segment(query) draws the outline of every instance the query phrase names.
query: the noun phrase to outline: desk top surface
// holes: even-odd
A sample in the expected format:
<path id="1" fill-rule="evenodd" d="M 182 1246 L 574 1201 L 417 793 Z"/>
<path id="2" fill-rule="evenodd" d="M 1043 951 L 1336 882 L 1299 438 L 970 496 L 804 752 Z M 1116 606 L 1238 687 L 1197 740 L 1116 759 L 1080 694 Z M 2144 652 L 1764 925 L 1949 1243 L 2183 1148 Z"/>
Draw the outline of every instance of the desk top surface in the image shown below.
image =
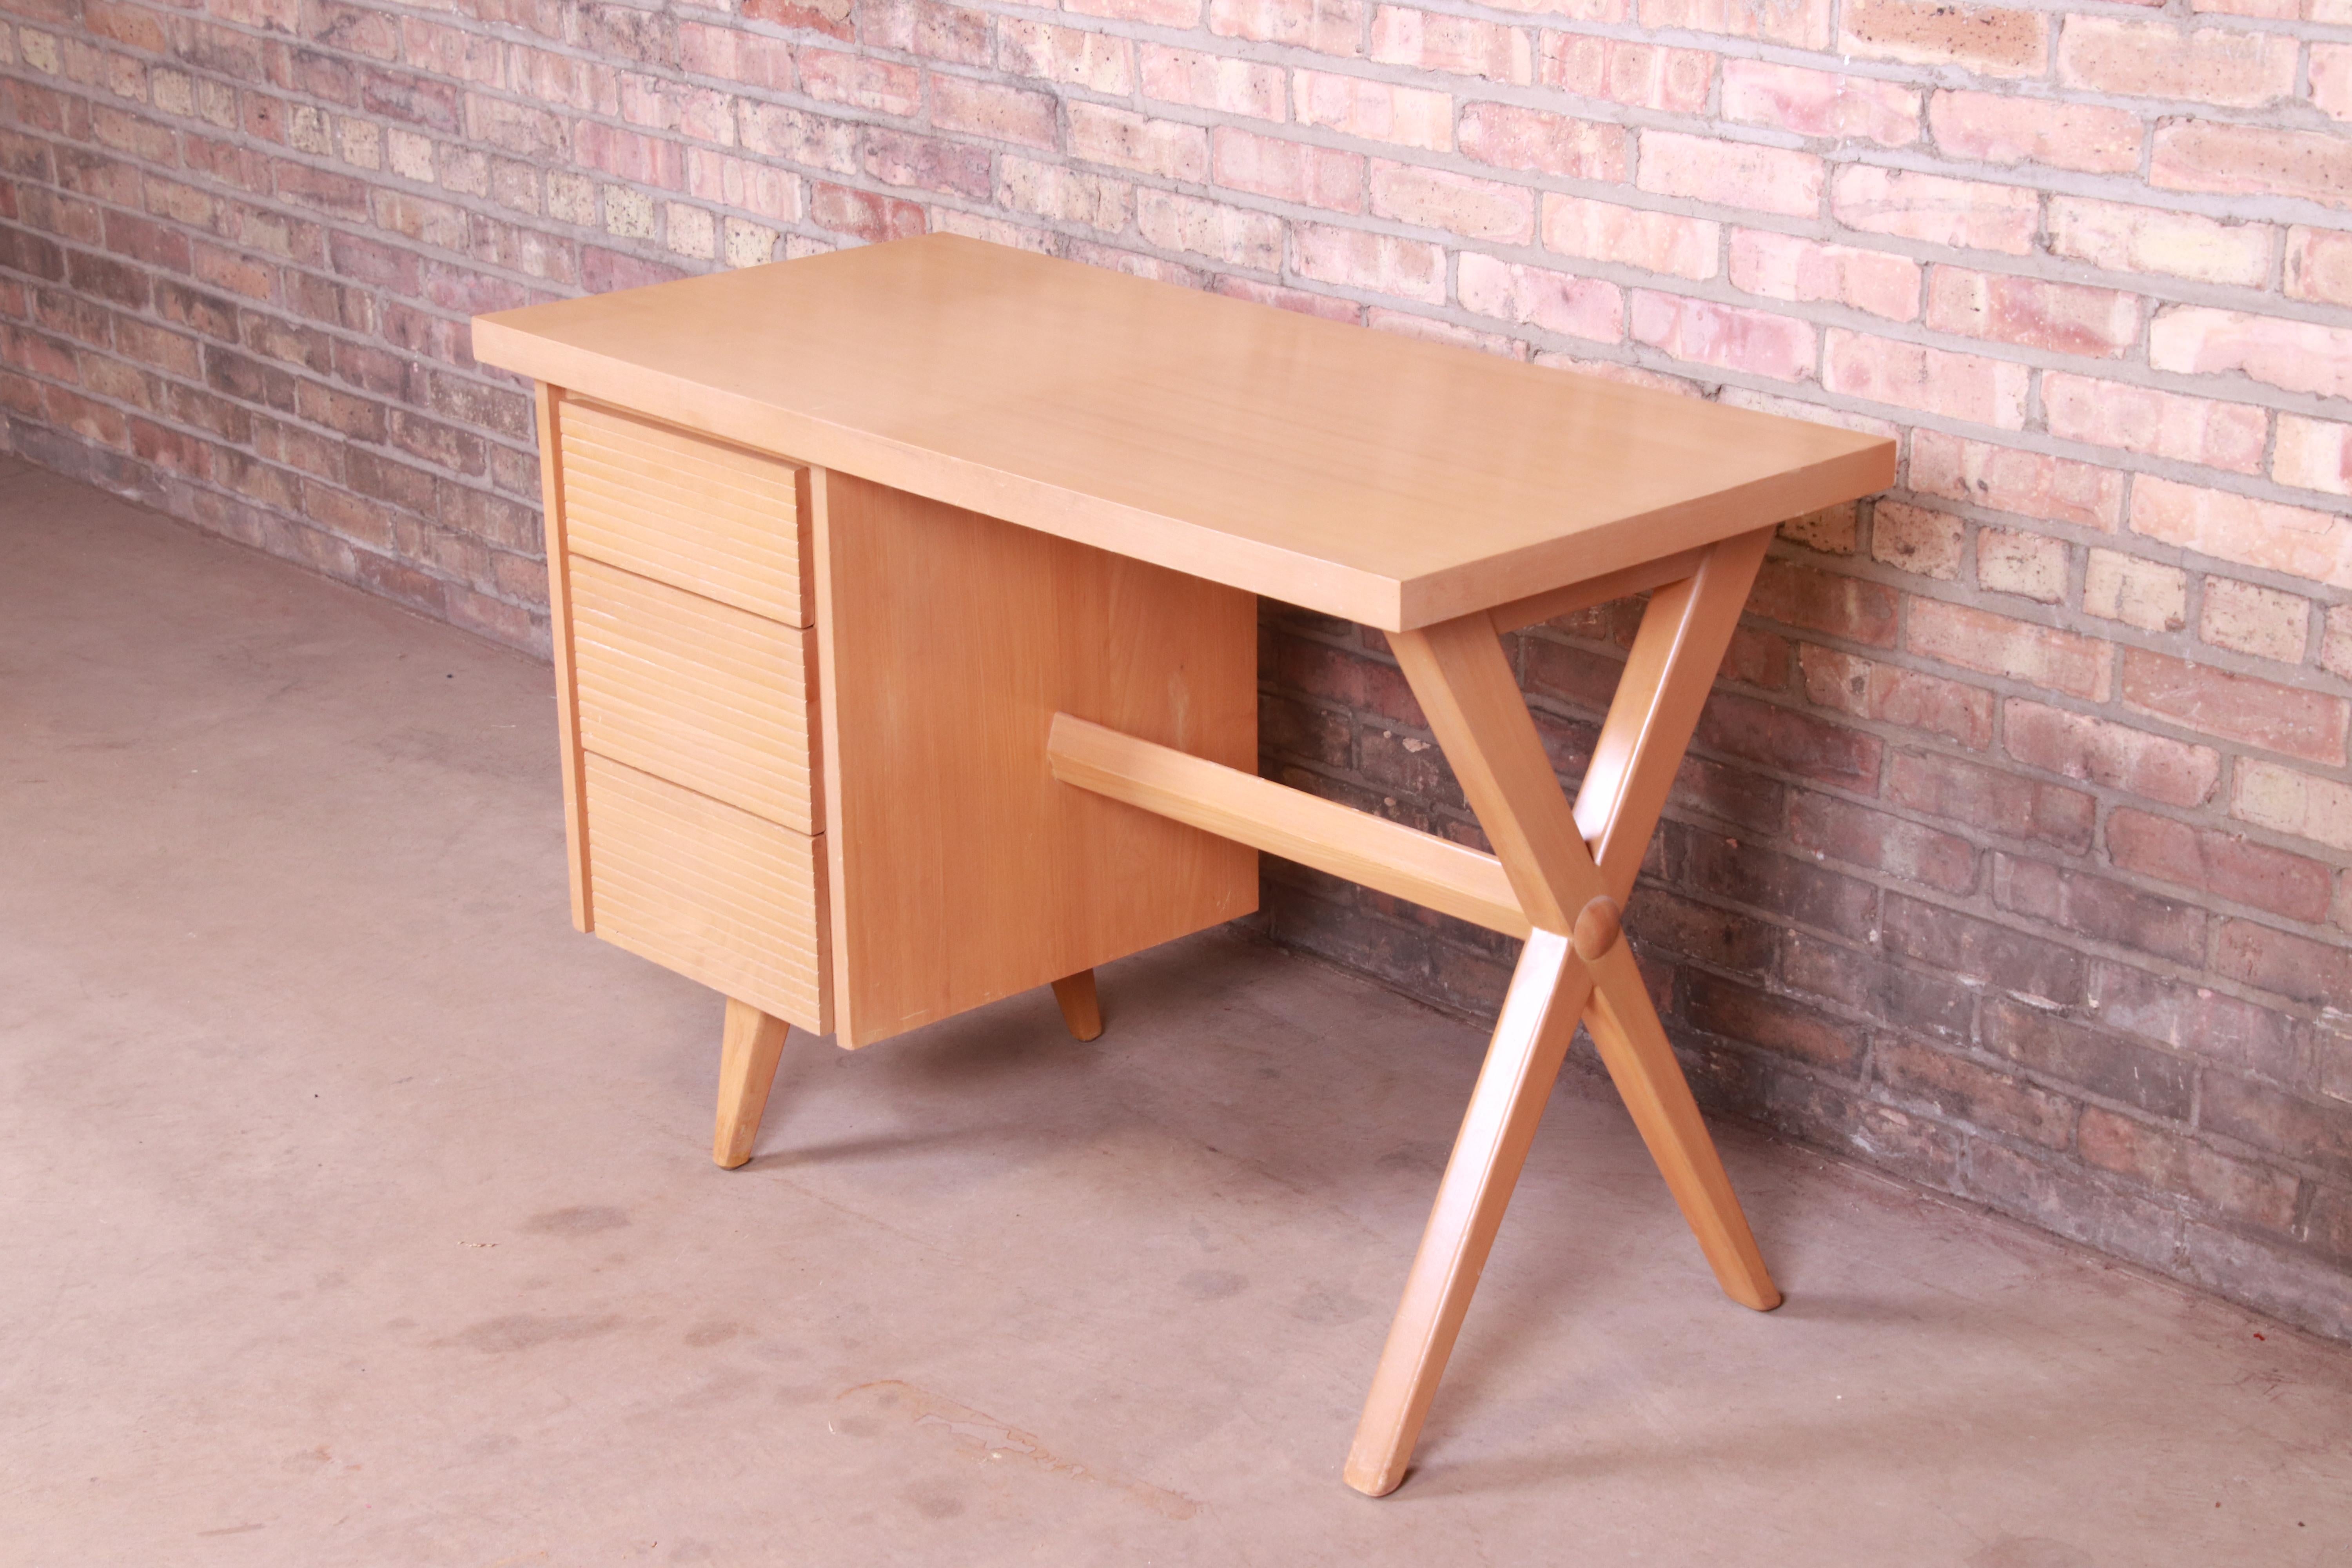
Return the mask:
<path id="1" fill-rule="evenodd" d="M 1872 492 L 1893 479 L 1893 442 L 1332 322 L 950 236 L 935 236 L 483 316 L 474 323 L 477 357 L 551 384 L 728 438 L 1388 630 L 1407 629 L 1593 577 Z"/>

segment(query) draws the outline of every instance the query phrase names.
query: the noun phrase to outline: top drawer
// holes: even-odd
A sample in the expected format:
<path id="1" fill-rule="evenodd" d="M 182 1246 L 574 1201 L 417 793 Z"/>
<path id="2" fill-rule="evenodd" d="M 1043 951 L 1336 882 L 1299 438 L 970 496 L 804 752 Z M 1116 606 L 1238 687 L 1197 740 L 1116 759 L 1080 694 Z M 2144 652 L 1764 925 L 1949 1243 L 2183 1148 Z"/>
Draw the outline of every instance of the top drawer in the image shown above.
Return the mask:
<path id="1" fill-rule="evenodd" d="M 572 551 L 799 628 L 811 625 L 812 584 L 803 574 L 805 517 L 800 502 L 801 468 L 676 430 L 593 403 L 569 398 L 562 405 L 558 426 L 567 540 Z"/>

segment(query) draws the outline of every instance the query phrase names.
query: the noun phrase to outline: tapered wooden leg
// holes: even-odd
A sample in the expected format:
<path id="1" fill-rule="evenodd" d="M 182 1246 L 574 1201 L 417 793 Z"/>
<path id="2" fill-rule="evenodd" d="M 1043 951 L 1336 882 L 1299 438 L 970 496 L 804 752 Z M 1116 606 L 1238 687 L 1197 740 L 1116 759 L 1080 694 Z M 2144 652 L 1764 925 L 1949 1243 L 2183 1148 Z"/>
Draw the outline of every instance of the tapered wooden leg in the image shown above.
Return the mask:
<path id="1" fill-rule="evenodd" d="M 1401 1483 L 1575 1027 L 1589 983 L 1564 934 L 1537 930 L 1525 946 L 1368 1395 L 1344 1472 L 1348 1484 L 1369 1496 L 1383 1496 Z"/>
<path id="2" fill-rule="evenodd" d="M 789 1026 L 785 1022 L 731 997 L 728 1000 L 723 1031 L 719 1086 L 712 1155 L 719 1166 L 730 1169 L 745 1164 L 751 1157 Z"/>
<path id="3" fill-rule="evenodd" d="M 1052 989 L 1070 1033 L 1080 1042 L 1089 1042 L 1098 1038 L 1104 1030 L 1094 972 L 1089 968 L 1052 983 Z"/>
<path id="4" fill-rule="evenodd" d="M 1739 1304 L 1762 1311 L 1779 1307 L 1783 1298 L 1772 1280 L 1626 943 L 1619 942 L 1591 965 L 1596 984 L 1583 1018 L 1601 1058 L 1724 1291 Z"/>

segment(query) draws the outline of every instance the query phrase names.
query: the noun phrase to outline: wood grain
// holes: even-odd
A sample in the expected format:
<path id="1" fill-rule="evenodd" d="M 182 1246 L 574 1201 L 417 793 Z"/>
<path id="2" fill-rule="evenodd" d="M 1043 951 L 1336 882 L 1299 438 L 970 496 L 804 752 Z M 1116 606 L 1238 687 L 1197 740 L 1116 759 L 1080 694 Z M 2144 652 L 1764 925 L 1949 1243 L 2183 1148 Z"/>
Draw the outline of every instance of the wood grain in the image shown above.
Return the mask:
<path id="1" fill-rule="evenodd" d="M 823 829 L 815 756 L 812 669 L 814 635 L 583 557 L 571 570 L 581 744 L 586 749 L 729 803 L 804 834 Z"/>
<path id="2" fill-rule="evenodd" d="M 1048 757 L 1058 779 L 1511 936 L 1525 937 L 1531 928 L 1496 857 L 1257 776 L 1058 713 L 1049 732 Z"/>
<path id="3" fill-rule="evenodd" d="M 798 628 L 810 625 L 810 598 L 803 570 L 806 528 L 799 467 L 573 396 L 559 426 L 571 550 Z"/>
<path id="4" fill-rule="evenodd" d="M 943 234 L 477 318 L 473 351 L 483 361 L 738 442 L 1387 630 L 1420 626 L 1592 578 L 1882 489 L 1894 479 L 1894 442 L 1353 327 Z"/>
<path id="5" fill-rule="evenodd" d="M 1255 857 L 1249 848 L 1055 781 L 1047 758 L 1048 729 L 1059 710 L 1238 768 L 1255 760 L 1255 605 L 1248 595 L 830 471 L 814 473 L 824 782 L 835 927 L 835 1015 L 840 1044 L 857 1047 L 1244 914 L 1256 906 Z"/>
<path id="6" fill-rule="evenodd" d="M 740 1167 L 751 1159 L 789 1027 L 786 1022 L 737 998 L 728 998 L 723 1026 L 719 1083 L 712 1150 L 714 1162 L 727 1170 Z"/>
<path id="7" fill-rule="evenodd" d="M 598 935 L 755 1007 L 820 1035 L 832 1029 L 825 984 L 829 940 L 823 837 L 812 838 L 591 752 L 584 758 L 587 816 L 593 854 Z"/>
<path id="8" fill-rule="evenodd" d="M 562 475 L 559 460 L 562 428 L 570 410 L 562 389 L 542 384 L 535 388 L 535 413 L 541 465 L 544 531 L 550 587 L 551 637 L 555 678 L 562 778 L 564 795 L 567 867 L 573 924 L 583 932 L 595 929 L 584 798 L 585 773 L 577 726 L 577 692 L 571 605 L 569 533 Z"/>

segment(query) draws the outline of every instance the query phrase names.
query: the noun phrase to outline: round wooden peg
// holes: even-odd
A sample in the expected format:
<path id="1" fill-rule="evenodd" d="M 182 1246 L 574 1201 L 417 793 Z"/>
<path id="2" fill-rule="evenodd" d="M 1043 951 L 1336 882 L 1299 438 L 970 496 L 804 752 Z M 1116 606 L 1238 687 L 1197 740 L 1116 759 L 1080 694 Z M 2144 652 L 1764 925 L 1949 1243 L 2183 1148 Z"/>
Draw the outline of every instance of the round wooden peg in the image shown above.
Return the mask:
<path id="1" fill-rule="evenodd" d="M 1601 895 L 1590 901 L 1575 920 L 1571 934 L 1573 948 L 1580 959 L 1591 963 L 1602 957 L 1615 946 L 1622 933 L 1622 914 L 1616 900 Z"/>

